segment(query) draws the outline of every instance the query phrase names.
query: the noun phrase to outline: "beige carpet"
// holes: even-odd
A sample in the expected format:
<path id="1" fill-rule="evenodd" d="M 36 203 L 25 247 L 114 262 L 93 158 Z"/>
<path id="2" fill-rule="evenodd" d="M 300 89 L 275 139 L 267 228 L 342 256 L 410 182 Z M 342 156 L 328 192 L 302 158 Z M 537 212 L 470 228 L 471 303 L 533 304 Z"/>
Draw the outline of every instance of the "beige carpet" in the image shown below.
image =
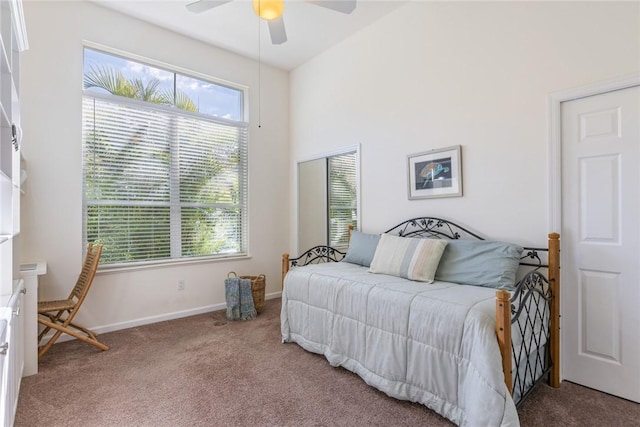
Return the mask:
<path id="1" fill-rule="evenodd" d="M 449 426 L 453 424 L 420 405 L 396 400 L 368 386 L 357 376 L 343 369 L 331 367 L 322 356 L 311 354 L 294 344 L 281 344 L 279 330 L 280 300 L 271 300 L 257 319 L 251 321 L 227 322 L 222 311 L 105 334 L 100 338 L 112 348 L 104 353 L 77 340 L 56 344 L 40 363 L 40 374 L 23 379 L 15 427 L 56 426 L 397 426 Z M 520 409 L 521 424 L 527 426 L 640 426 L 640 405 L 566 382 L 558 390 L 544 385 L 538 388 Z"/>

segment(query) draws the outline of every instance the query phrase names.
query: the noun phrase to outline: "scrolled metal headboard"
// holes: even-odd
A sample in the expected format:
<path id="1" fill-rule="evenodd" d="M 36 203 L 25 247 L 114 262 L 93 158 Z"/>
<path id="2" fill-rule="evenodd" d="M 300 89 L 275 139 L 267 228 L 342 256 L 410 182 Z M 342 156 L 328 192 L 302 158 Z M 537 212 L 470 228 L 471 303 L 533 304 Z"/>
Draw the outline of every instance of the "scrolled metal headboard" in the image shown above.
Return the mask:
<path id="1" fill-rule="evenodd" d="M 393 234 L 403 237 L 436 238 L 456 240 L 466 238 L 470 239 L 485 240 L 485 238 L 455 223 L 442 218 L 432 217 L 417 217 L 405 221 L 384 232 L 388 234 Z M 544 248 L 524 247 L 520 263 L 521 266 L 527 266 L 536 269 L 544 268 L 548 267 L 548 249 Z"/>
<path id="2" fill-rule="evenodd" d="M 479 240 L 485 240 L 484 238 L 450 221 L 444 219 L 433 217 L 419 217 L 407 220 L 384 232 L 388 234 L 395 234 L 401 237 L 421 237 L 434 238 L 459 239 L 465 237 L 472 237 Z"/>

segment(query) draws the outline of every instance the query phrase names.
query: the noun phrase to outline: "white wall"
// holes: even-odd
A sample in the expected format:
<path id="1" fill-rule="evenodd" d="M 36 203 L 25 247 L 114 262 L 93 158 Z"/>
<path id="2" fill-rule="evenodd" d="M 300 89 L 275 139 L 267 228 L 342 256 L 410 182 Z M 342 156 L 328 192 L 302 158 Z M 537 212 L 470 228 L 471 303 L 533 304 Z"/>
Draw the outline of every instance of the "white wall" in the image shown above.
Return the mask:
<path id="1" fill-rule="evenodd" d="M 86 2 L 24 2 L 30 49 L 22 55 L 21 92 L 22 123 L 24 130 L 24 156 L 27 160 L 28 180 L 22 202 L 22 261 L 47 260 L 49 273 L 41 280 L 40 299 L 66 297 L 78 275 L 83 257 L 82 226 L 81 100 L 82 90 L 83 39 L 249 87 L 250 117 L 258 117 L 257 102 L 250 96 L 257 90 L 258 68 L 256 62 L 173 33 Z M 250 259 L 174 265 L 121 272 L 99 273 L 78 317 L 87 326 L 105 330 L 133 324 L 141 319 L 152 320 L 169 313 L 184 312 L 189 313 L 224 303 L 224 279 L 230 270 L 243 274 L 267 274 L 267 294 L 280 292 L 280 254 L 288 248 L 289 201 L 286 193 L 276 189 L 289 182 L 288 109 L 289 76 L 287 72 L 262 65 L 262 104 L 262 127 L 252 120 L 249 136 L 249 189 Z M 181 279 L 186 280 L 186 290 L 178 291 L 176 282 Z"/>
<path id="2" fill-rule="evenodd" d="M 411 2 L 292 72 L 290 112 L 292 152 L 293 160 L 355 144 L 361 143 L 362 231 L 380 232 L 407 218 L 426 215 L 446 217 L 492 238 L 545 246 L 548 229 L 548 96 L 553 92 L 640 71 L 640 3 L 542 2 Z M 464 197 L 410 201 L 407 197 L 407 154 L 462 144 Z"/>

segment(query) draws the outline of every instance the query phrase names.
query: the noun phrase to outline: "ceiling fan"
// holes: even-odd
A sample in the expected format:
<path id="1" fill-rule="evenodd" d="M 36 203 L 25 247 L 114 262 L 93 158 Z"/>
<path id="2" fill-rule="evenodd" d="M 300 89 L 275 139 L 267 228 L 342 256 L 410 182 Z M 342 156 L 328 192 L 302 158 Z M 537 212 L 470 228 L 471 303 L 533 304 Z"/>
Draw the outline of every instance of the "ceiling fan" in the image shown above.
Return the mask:
<path id="1" fill-rule="evenodd" d="M 287 36 L 282 15 L 284 8 L 284 0 L 253 0 L 253 7 L 256 14 L 261 18 L 267 21 L 268 23 L 272 44 L 281 44 L 287 41 Z M 306 2 L 342 13 L 349 14 L 355 9 L 357 0 L 305 0 Z M 233 1 L 234 0 L 200 0 L 186 5 L 188 10 L 194 13 L 200 13 Z"/>

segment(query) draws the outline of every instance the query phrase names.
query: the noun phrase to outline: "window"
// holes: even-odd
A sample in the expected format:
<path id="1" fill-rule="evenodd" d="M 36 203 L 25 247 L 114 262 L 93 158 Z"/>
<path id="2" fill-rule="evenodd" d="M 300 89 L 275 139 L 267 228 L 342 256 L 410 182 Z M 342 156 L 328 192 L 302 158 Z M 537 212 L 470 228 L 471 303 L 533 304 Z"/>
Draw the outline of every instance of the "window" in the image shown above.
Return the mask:
<path id="1" fill-rule="evenodd" d="M 327 158 L 328 172 L 328 223 L 329 245 L 335 247 L 344 247 L 348 246 L 348 229 L 351 224 L 355 230 L 357 227 L 357 197 L 356 174 L 356 153 L 352 152 L 351 153 L 336 155 Z"/>
<path id="2" fill-rule="evenodd" d="M 243 121 L 244 91 L 190 76 L 184 75 L 85 47 L 83 110 L 83 143 L 84 237 L 86 242 L 96 241 L 105 245 L 100 263 L 115 265 L 196 257 L 240 255 L 247 253 L 247 123 Z"/>

